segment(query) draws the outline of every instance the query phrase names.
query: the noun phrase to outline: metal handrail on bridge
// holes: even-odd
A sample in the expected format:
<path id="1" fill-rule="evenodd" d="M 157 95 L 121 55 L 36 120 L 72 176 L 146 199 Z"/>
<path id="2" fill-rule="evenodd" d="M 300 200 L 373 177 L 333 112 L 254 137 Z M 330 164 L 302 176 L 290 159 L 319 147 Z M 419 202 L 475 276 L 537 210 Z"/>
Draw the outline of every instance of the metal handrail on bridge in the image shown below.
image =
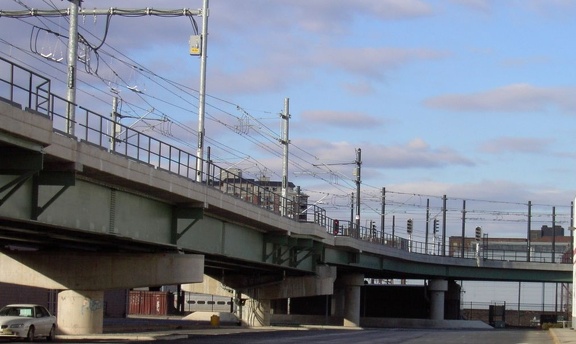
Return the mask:
<path id="1" fill-rule="evenodd" d="M 6 101 L 27 111 L 48 117 L 53 121 L 53 131 L 97 146 L 111 153 L 121 155 L 194 181 L 198 172 L 196 169 L 198 157 L 180 148 L 118 122 L 114 116 L 103 116 L 86 108 L 73 104 L 81 111 L 76 111 L 72 126 L 68 124 L 73 120 L 66 117 L 70 102 L 51 92 L 51 80 L 0 56 L 0 100 Z M 355 224 L 349 221 L 332 219 L 326 216 L 326 210 L 314 204 L 307 204 L 307 196 L 294 191 L 283 203 L 278 183 L 265 180 L 245 179 L 241 174 L 221 167 L 208 160 L 202 160 L 205 167 L 202 180 L 205 185 L 265 209 L 300 222 L 312 222 L 324 227 L 327 232 L 335 236 L 347 236 L 419 254 L 438 255 L 446 255 L 442 250 L 440 241 L 429 243 L 421 242 L 386 233 L 380 229 L 361 226 L 357 229 Z M 482 251 L 482 259 L 527 261 L 526 251 L 513 251 L 491 250 L 487 248 Z M 541 255 L 530 257 L 530 261 L 551 262 L 551 258 Z M 477 253 L 472 249 L 459 258 L 477 259 Z M 73 127 L 73 134 L 67 131 Z"/>

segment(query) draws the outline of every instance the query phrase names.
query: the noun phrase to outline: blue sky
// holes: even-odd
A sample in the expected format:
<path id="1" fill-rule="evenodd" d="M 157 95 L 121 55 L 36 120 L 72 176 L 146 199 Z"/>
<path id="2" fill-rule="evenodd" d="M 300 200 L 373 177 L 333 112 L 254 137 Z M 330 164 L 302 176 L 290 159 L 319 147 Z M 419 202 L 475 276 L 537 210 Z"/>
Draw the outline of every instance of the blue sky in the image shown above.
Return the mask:
<path id="1" fill-rule="evenodd" d="M 394 215 L 402 225 L 407 217 L 415 217 L 416 230 L 422 229 L 425 200 L 430 199 L 433 214 L 438 216 L 443 194 L 449 198 L 449 234 L 459 235 L 462 202 L 468 200 L 470 236 L 477 224 L 492 236 L 526 236 L 525 203 L 535 202 L 533 230 L 544 224 L 551 225 L 551 206 L 557 206 L 557 222 L 568 228 L 570 202 L 576 193 L 575 165 L 576 91 L 576 50 L 570 40 L 575 28 L 576 2 L 565 0 L 454 0 L 434 1 L 408 0 L 308 1 L 300 0 L 256 1 L 211 0 L 210 5 L 207 75 L 207 143 L 217 164 L 241 168 L 246 177 L 257 178 L 262 175 L 281 180 L 280 116 L 285 98 L 290 98 L 290 181 L 301 187 L 313 202 L 320 200 L 332 218 L 348 219 L 350 194 L 355 191 L 353 168 L 357 148 L 362 149 L 362 221 L 379 220 L 381 188 L 387 188 L 386 227 Z M 136 123 L 146 130 L 151 131 L 195 151 L 197 120 L 197 95 L 200 59 L 188 55 L 187 39 L 193 32 L 189 18 L 112 17 L 105 45 L 99 50 L 98 73 L 80 72 L 80 101 L 104 113 L 110 111 L 111 88 L 120 90 L 123 114 L 148 117 L 148 121 Z M 30 45 L 32 24 L 66 35 L 67 20 L 63 18 L 19 19 L 0 17 L 0 56 L 18 59 L 57 80 L 65 80 L 65 66 L 30 53 L 30 48 L 56 56 L 66 52 L 63 40 L 44 32 Z M 133 1 L 84 0 L 83 8 L 201 8 L 202 1 Z M 81 32 L 94 46 L 103 39 L 105 17 L 87 16 L 81 20 Z M 28 0 L 26 6 L 45 9 L 68 6 L 68 1 Z M 2 1 L 1 10 L 23 9 L 21 1 Z M 128 87 L 137 87 L 142 93 L 133 93 Z"/>

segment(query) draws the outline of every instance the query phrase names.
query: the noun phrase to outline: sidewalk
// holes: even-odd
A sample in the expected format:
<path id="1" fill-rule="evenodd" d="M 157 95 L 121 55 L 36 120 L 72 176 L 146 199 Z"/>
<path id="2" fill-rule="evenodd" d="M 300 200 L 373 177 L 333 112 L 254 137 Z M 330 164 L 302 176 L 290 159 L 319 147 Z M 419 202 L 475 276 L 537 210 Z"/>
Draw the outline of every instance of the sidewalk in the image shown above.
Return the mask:
<path id="1" fill-rule="evenodd" d="M 103 334 L 69 335 L 56 335 L 56 339 L 61 342 L 114 340 L 137 341 L 146 341 L 167 340 L 186 339 L 190 335 L 196 335 L 200 334 L 207 335 L 220 335 L 237 333 L 251 331 L 276 331 L 284 328 L 275 326 L 271 327 L 261 327 L 253 328 L 243 327 L 230 322 L 226 322 L 222 323 L 218 326 L 212 326 L 209 321 L 199 321 L 183 320 L 182 317 L 131 317 L 127 318 L 104 318 Z M 291 331 L 299 328 L 290 327 Z"/>
<path id="2" fill-rule="evenodd" d="M 576 330 L 573 330 L 569 328 L 550 328 L 549 330 L 555 344 L 576 344 Z"/>
<path id="3" fill-rule="evenodd" d="M 160 331 L 127 332 L 123 333 L 119 332 L 98 334 L 80 335 L 57 335 L 56 340 L 62 342 L 91 341 L 148 341 L 169 340 L 186 339 L 191 335 L 220 335 L 231 334 L 249 331 L 276 331 L 283 328 L 274 327 L 254 328 L 220 326 L 221 327 L 209 327 L 194 329 L 179 329 Z"/>

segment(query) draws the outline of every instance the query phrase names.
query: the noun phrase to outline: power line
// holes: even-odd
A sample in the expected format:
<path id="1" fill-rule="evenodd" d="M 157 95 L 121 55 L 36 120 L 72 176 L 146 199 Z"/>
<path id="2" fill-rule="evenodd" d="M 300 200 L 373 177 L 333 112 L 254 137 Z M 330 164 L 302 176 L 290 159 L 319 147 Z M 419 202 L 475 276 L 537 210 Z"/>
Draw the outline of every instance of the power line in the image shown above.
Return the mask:
<path id="1" fill-rule="evenodd" d="M 110 22 L 107 19 L 105 35 L 97 45 L 90 45 L 97 53 L 98 59 L 123 83 L 123 87 L 129 87 L 129 81 L 102 57 L 104 56 L 130 67 L 139 76 L 145 78 L 163 90 L 173 95 L 168 100 L 152 93 L 144 92 L 132 93 L 140 102 L 153 109 L 155 116 L 166 117 L 179 128 L 188 133 L 198 135 L 197 131 L 174 117 L 156 109 L 156 102 L 187 113 L 196 114 L 189 106 L 198 100 L 198 91 L 162 76 L 136 62 L 107 43 L 106 39 Z M 208 119 L 214 123 L 228 129 L 273 157 L 280 157 L 279 146 L 274 139 L 276 133 L 266 124 L 251 114 L 245 107 L 218 97 L 207 95 L 210 100 L 206 105 L 215 112 L 207 113 Z M 341 195 L 332 194 L 335 200 L 348 199 L 350 191 L 353 190 L 352 177 L 332 168 L 324 168 L 331 163 L 326 162 L 322 164 L 322 160 L 305 149 L 293 143 L 294 151 L 298 153 L 293 155 L 290 164 L 315 179 L 328 184 Z M 424 209 L 422 203 L 411 202 L 410 198 L 423 197 L 440 200 L 444 196 L 400 192 L 388 190 L 389 195 L 408 196 L 410 200 L 389 203 L 394 206 L 387 214 L 395 212 L 415 213 Z M 275 175 L 278 174 L 249 155 L 223 142 L 206 137 L 208 141 L 222 151 L 238 159 L 250 158 L 247 160 L 261 170 L 266 170 Z M 228 121 L 231 119 L 241 121 L 242 118 L 232 112 L 240 110 L 254 125 L 253 136 L 242 130 L 238 133 L 238 127 Z M 514 212 L 484 211 L 469 211 L 468 212 L 483 215 L 477 219 L 487 219 L 498 222 L 500 217 L 515 216 Z M 89 68 L 83 74 L 84 78 L 95 77 L 109 88 L 113 80 L 106 79 L 98 68 Z M 380 212 L 375 205 L 380 197 L 370 195 L 362 199 L 362 207 L 376 213 Z M 527 203 L 496 201 L 466 198 L 466 200 L 488 204 L 526 207 Z M 147 108 L 134 101 L 126 99 L 122 103 L 135 113 L 147 111 Z M 64 84 L 64 79 L 54 71 L 65 74 L 52 63 L 43 59 L 43 66 L 48 65 L 54 79 Z M 157 134 L 166 136 L 184 146 L 193 147 L 190 142 L 178 137 L 169 135 L 162 130 L 153 128 Z M 326 171 L 332 176 L 340 177 L 346 185 L 342 186 L 322 176 Z M 90 90 L 98 90 L 101 95 L 110 95 L 86 81 L 82 81 L 82 85 Z M 457 219 L 458 208 L 451 206 L 447 209 L 452 219 Z M 107 104 L 106 100 L 95 95 L 95 93 L 83 90 L 84 94 Z M 50 19 L 41 21 L 47 30 L 50 25 L 61 26 Z M 380 187 L 364 184 L 370 190 L 379 191 Z M 465 200 L 460 197 L 449 197 L 450 201 Z M 214 159 L 223 155 L 218 152 L 213 152 Z M 33 67 L 45 75 L 46 70 Z M 442 208 L 435 206 L 432 210 L 439 212 Z M 18 4 L 26 7 L 21 1 L 13 0 Z M 552 215 L 532 215 L 544 218 Z M 94 37 L 88 29 L 84 28 L 86 32 Z M 533 206 L 550 206 L 546 205 L 533 204 Z M 54 4 L 50 2 L 50 7 L 55 8 Z M 117 53 L 109 53 L 110 49 Z M 233 110 L 226 109 L 229 105 Z M 335 207 L 341 207 L 336 202 Z M 17 47 L 10 43 L 10 47 Z M 313 193 L 317 191 L 307 190 Z M 9 43 L 2 39 L 5 44 Z"/>

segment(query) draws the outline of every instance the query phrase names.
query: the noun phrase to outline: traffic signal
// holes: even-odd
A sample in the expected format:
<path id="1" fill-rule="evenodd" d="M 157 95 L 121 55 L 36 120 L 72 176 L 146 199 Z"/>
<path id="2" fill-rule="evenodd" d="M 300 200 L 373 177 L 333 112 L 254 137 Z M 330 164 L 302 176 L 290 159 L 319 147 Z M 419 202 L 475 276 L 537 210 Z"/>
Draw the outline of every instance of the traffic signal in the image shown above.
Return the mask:
<path id="1" fill-rule="evenodd" d="M 339 231 L 339 220 L 335 219 L 333 221 L 333 235 L 338 235 Z"/>
<path id="2" fill-rule="evenodd" d="M 412 219 L 408 219 L 407 222 L 407 231 L 410 235 L 412 233 L 413 229 L 413 221 Z"/>
<path id="3" fill-rule="evenodd" d="M 482 234 L 482 228 L 478 226 L 477 228 L 476 226 L 475 233 L 475 237 L 476 241 L 480 241 Z"/>
<path id="4" fill-rule="evenodd" d="M 439 228 L 439 220 L 436 219 L 436 217 L 433 221 L 433 227 L 434 233 L 437 233 Z"/>

